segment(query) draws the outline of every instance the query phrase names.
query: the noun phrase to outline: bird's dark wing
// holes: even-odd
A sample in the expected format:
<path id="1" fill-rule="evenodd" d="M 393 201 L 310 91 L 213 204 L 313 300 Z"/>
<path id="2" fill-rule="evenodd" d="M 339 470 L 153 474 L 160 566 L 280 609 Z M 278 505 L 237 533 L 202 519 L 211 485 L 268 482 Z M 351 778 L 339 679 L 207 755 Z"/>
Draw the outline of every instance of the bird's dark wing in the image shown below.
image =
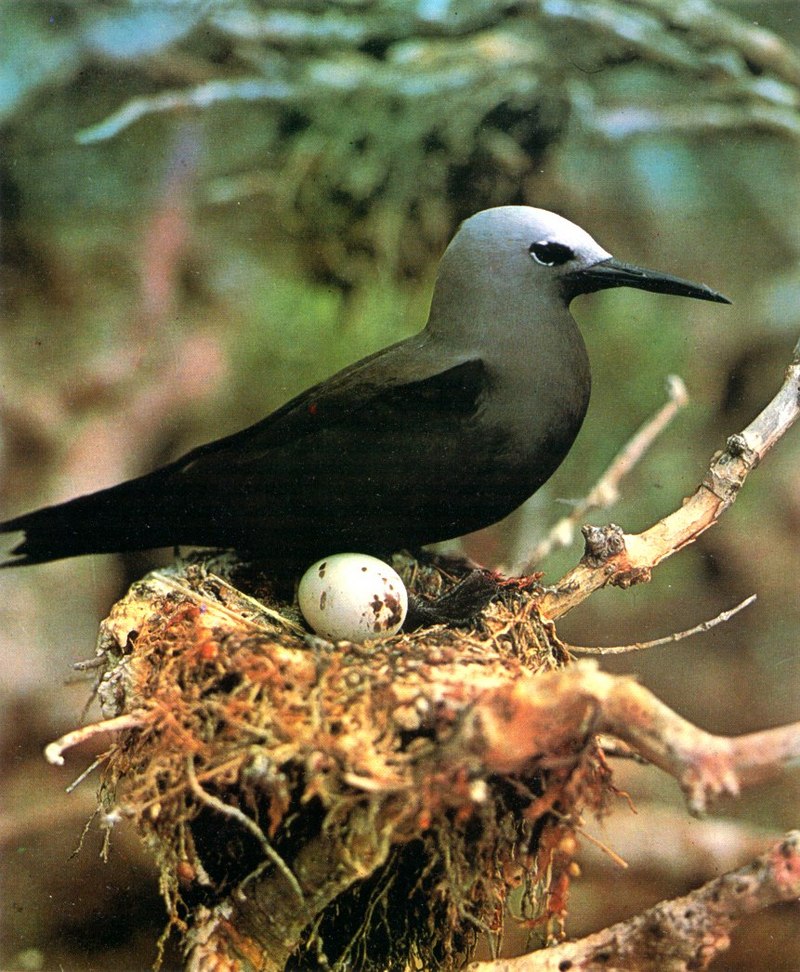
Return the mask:
<path id="1" fill-rule="evenodd" d="M 421 355 L 413 338 L 376 353 L 303 392 L 259 422 L 229 436 L 198 447 L 171 464 L 169 469 L 188 474 L 193 467 L 232 463 L 239 468 L 262 462 L 274 452 L 281 453 L 308 437 L 322 437 L 335 428 L 347 436 L 347 428 L 355 423 L 352 435 L 364 435 L 368 429 L 374 434 L 382 425 L 423 429 L 468 417 L 476 410 L 488 387 L 488 379 L 484 362 L 478 358 L 466 358 L 440 368 L 434 356 Z"/>
<path id="2" fill-rule="evenodd" d="M 14 563 L 33 563 L 79 554 L 181 544 L 237 547 L 267 559 L 306 563 L 336 549 L 388 550 L 427 541 L 432 530 L 441 530 L 450 506 L 437 498 L 445 493 L 444 471 L 461 466 L 465 456 L 458 443 L 487 389 L 485 369 L 480 359 L 456 360 L 442 368 L 440 356 L 426 351 L 424 339 L 410 339 L 351 367 L 302 394 L 254 426 L 200 447 L 161 469 L 110 488 L 0 523 L 0 532 L 23 531 L 24 537 L 13 549 Z"/>
<path id="3" fill-rule="evenodd" d="M 469 358 L 426 372 L 425 362 L 436 362 L 436 356 L 408 355 L 400 345 L 396 354 L 376 356 L 368 368 L 362 363 L 307 391 L 259 423 L 228 438 L 201 447 L 165 469 L 166 481 L 163 489 L 172 522 L 181 521 L 188 542 L 235 547 L 275 558 L 277 553 L 305 564 L 331 551 L 353 549 L 369 552 L 388 551 L 456 535 L 462 519 L 451 493 L 477 449 L 474 418 L 480 411 L 490 382 L 481 358 Z M 461 504 L 476 505 L 468 490 Z"/>
<path id="4" fill-rule="evenodd" d="M 497 377 L 481 356 L 463 355 L 438 345 L 423 333 L 353 365 L 303 393 L 255 425 L 195 449 L 167 466 L 110 488 L 0 523 L 0 533 L 24 532 L 5 565 L 40 562 L 80 554 L 180 545 L 234 547 L 246 554 L 294 570 L 334 551 L 355 550 L 381 555 L 458 536 L 496 522 L 523 501 L 547 477 L 509 435 L 504 411 L 497 408 Z"/>

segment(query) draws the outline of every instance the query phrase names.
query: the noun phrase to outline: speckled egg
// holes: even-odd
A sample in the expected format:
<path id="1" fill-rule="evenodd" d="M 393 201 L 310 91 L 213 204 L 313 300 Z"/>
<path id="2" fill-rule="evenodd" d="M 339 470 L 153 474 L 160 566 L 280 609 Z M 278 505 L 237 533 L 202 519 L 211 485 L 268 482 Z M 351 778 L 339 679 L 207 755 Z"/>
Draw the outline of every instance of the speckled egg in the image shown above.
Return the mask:
<path id="1" fill-rule="evenodd" d="M 391 636 L 400 629 L 406 616 L 408 604 L 408 595 L 403 581 L 394 569 L 377 558 L 357 553 L 340 553 L 321 559 L 310 567 L 301 578 L 298 590 L 299 607 L 310 627 L 319 635 L 331 641 L 345 640 L 359 642 Z"/>

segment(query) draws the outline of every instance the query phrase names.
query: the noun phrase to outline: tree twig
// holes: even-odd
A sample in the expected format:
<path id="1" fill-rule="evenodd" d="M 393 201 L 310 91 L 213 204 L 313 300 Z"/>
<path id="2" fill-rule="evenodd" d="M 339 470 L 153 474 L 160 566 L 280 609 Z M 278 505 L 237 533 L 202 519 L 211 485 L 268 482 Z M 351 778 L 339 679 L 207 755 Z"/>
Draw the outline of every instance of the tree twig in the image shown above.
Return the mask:
<path id="1" fill-rule="evenodd" d="M 729 946 L 731 932 L 743 918 L 779 902 L 790 901 L 800 896 L 800 831 L 792 831 L 752 863 L 723 875 L 682 897 L 661 902 L 644 913 L 579 940 L 515 958 L 471 963 L 469 972 L 563 972 L 567 969 L 626 969 L 638 972 L 683 972 L 706 969 L 711 961 Z"/>
<path id="2" fill-rule="evenodd" d="M 643 424 L 615 457 L 609 466 L 585 497 L 575 503 L 569 514 L 558 521 L 529 556 L 526 565 L 513 572 L 524 576 L 532 573 L 545 557 L 554 550 L 568 545 L 573 541 L 575 527 L 593 510 L 607 508 L 617 501 L 621 482 L 641 459 L 656 439 L 688 401 L 688 392 L 682 379 L 674 374 L 667 377 L 667 401 Z"/>
<path id="3" fill-rule="evenodd" d="M 751 604 L 756 600 L 757 595 L 753 594 L 734 607 L 724 611 L 713 618 L 702 622 L 692 628 L 647 641 L 619 646 L 582 646 L 566 645 L 569 651 L 582 654 L 601 655 L 608 655 L 628 653 L 660 646 L 680 641 L 699 633 L 707 631 L 719 624 L 726 622 L 740 611 Z"/>
<path id="4" fill-rule="evenodd" d="M 709 800 L 722 794 L 737 795 L 741 788 L 776 776 L 791 762 L 800 758 L 800 722 L 736 737 L 714 736 L 686 721 L 633 679 L 600 672 L 594 662 L 583 661 L 567 669 L 523 677 L 483 694 L 462 727 L 459 743 L 476 756 L 483 770 L 514 774 L 532 766 L 543 753 L 572 752 L 596 733 L 607 733 L 629 744 L 633 750 L 675 778 L 681 786 L 692 814 L 704 811 Z"/>
<path id="5" fill-rule="evenodd" d="M 594 591 L 610 584 L 623 587 L 649 580 L 652 567 L 694 541 L 717 521 L 734 502 L 748 475 L 792 426 L 800 415 L 800 341 L 795 348 L 781 388 L 769 404 L 742 432 L 729 437 L 726 450 L 714 457 L 701 484 L 680 508 L 639 534 L 624 534 L 618 527 L 584 528 L 588 548 L 582 560 L 543 595 L 539 608 L 546 617 L 555 620 L 582 602 Z"/>
<path id="6" fill-rule="evenodd" d="M 63 766 L 65 761 L 63 754 L 66 750 L 105 733 L 140 727 L 143 723 L 144 712 L 140 711 L 134 711 L 84 726 L 69 732 L 47 745 L 44 750 L 44 755 L 49 764 Z"/>

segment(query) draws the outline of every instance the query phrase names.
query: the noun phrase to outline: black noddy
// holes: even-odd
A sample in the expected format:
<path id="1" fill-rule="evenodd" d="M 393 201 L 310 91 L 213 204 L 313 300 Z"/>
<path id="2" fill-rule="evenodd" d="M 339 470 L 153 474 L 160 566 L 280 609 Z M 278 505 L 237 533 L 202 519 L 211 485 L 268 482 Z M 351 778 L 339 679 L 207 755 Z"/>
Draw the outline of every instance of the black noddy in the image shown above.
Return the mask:
<path id="1" fill-rule="evenodd" d="M 359 361 L 304 392 L 253 426 L 195 449 L 165 467 L 112 487 L 0 523 L 0 533 L 20 533 L 2 566 L 33 564 L 78 555 L 183 545 L 225 547 L 278 568 L 298 570 L 333 552 L 357 551 L 382 555 L 456 537 L 495 523 L 518 507 L 549 478 L 570 450 L 587 410 L 591 381 L 586 347 L 568 306 L 577 295 L 622 286 L 725 303 L 730 301 L 706 286 L 617 261 L 578 226 L 551 212 L 523 206 L 502 206 L 477 213 L 462 224 L 440 261 L 427 326 L 420 332 Z"/>

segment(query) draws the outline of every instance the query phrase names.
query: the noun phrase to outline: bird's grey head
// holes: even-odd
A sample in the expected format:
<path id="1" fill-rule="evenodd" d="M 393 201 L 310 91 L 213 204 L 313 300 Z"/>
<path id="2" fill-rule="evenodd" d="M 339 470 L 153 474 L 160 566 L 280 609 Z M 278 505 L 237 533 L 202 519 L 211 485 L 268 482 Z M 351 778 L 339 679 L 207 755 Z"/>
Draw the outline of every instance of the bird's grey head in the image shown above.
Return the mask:
<path id="1" fill-rule="evenodd" d="M 529 313 L 538 302 L 539 307 L 565 306 L 578 294 L 622 286 L 727 303 L 726 299 L 706 286 L 616 260 L 585 231 L 565 218 L 545 210 L 524 206 L 503 206 L 480 212 L 464 221 L 441 260 L 434 306 L 444 313 L 451 302 L 462 303 L 466 298 L 475 305 L 488 298 L 496 308 L 527 305 Z"/>

